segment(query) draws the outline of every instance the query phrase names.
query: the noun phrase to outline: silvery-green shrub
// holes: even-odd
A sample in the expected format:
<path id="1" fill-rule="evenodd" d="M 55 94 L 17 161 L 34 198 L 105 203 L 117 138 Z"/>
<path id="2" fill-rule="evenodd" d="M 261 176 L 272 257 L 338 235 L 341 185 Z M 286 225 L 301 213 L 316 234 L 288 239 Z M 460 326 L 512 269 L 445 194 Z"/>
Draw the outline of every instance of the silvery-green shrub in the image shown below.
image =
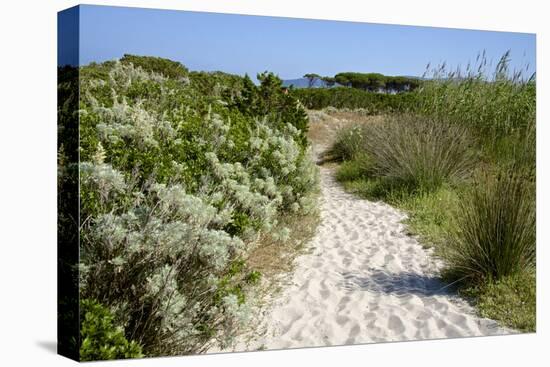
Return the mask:
<path id="1" fill-rule="evenodd" d="M 261 115 L 250 112 L 260 110 L 254 107 L 245 113 L 235 103 L 241 96 L 239 77 L 222 74 L 192 74 L 174 64 L 152 58 L 139 61 L 149 72 L 130 63 L 140 59 L 126 57 L 122 62 L 110 62 L 81 68 L 80 133 L 80 216 L 81 262 L 79 266 L 81 298 L 96 300 L 113 314 L 116 326 L 123 329 L 127 338 L 141 345 L 144 354 L 150 356 L 202 352 L 216 343 L 223 347 L 231 343 L 236 333 L 249 318 L 251 275 L 259 276 L 242 261 L 259 231 L 272 231 L 282 214 L 309 214 L 315 206 L 311 193 L 317 185 L 317 170 L 303 141 L 303 131 L 290 122 L 285 123 L 273 114 Z M 282 241 L 293 234 L 284 228 L 272 234 Z M 277 105 L 280 109 L 300 107 L 289 99 L 277 99 L 288 103 Z M 221 85 L 215 93 L 205 86 Z M 301 115 L 293 110 L 280 116 Z"/>

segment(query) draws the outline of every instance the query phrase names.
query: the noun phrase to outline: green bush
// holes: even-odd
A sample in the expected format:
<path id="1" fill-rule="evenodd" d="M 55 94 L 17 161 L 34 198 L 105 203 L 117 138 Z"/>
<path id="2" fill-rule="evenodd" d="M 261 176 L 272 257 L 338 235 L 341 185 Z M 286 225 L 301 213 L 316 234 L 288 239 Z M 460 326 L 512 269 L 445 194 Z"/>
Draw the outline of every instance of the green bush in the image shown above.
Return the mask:
<path id="1" fill-rule="evenodd" d="M 219 71 L 212 72 L 194 71 L 190 71 L 189 76 L 192 88 L 196 90 L 200 95 L 207 96 L 215 100 L 222 101 L 230 105 L 237 104 L 241 96 L 244 85 L 244 80 L 239 76 L 226 73 Z"/>
<path id="2" fill-rule="evenodd" d="M 282 80 L 272 73 L 267 72 L 257 74 L 257 78 L 260 82 L 259 88 L 255 87 L 249 79 L 245 78 L 245 88 L 243 92 L 244 97 L 239 105 L 241 109 L 250 115 L 265 117 L 274 123 L 278 123 L 280 128 L 287 124 L 293 125 L 299 132 L 299 141 L 303 147 L 307 146 L 307 140 L 306 135 L 308 128 L 308 124 L 307 115 L 302 105 L 294 95 L 286 92 L 282 85 Z"/>
<path id="3" fill-rule="evenodd" d="M 504 172 L 496 175 L 488 173 L 480 175 L 471 189 L 461 198 L 455 220 L 457 228 L 451 240 L 444 249 L 444 256 L 448 265 L 447 273 L 453 278 L 464 281 L 498 280 L 532 268 L 535 263 L 535 249 L 536 233 L 534 185 L 516 173 L 512 172 Z"/>
<path id="4" fill-rule="evenodd" d="M 84 361 L 107 360 L 129 358 L 139 358 L 143 357 L 141 347 L 134 341 L 129 342 L 126 338 L 122 328 L 114 325 L 114 317 L 109 310 L 97 302 L 92 300 L 85 299 L 81 301 L 80 305 L 81 321 L 81 335 L 80 360 Z"/>
<path id="5" fill-rule="evenodd" d="M 280 218 L 289 213 L 305 216 L 315 204 L 310 195 L 317 185 L 317 172 L 304 138 L 307 127 L 304 110 L 294 97 L 284 94 L 276 77 L 269 73 L 258 87 L 247 84 L 244 78 L 222 73 L 189 73 L 187 78 L 174 72 L 183 70 L 173 63 L 155 59 L 131 58 L 151 71 L 147 71 L 126 60 L 88 66 L 81 69 L 80 128 L 80 215 L 82 219 L 80 257 L 81 297 L 98 300 L 112 311 L 116 324 L 125 326 L 127 335 L 140 344 L 146 356 L 172 355 L 203 352 L 213 345 L 228 346 L 240 328 L 247 322 L 251 303 L 249 292 L 258 275 L 246 265 L 235 266 L 246 254 L 260 233 L 276 227 Z M 244 110 L 241 101 L 249 92 L 254 96 L 249 110 Z"/>

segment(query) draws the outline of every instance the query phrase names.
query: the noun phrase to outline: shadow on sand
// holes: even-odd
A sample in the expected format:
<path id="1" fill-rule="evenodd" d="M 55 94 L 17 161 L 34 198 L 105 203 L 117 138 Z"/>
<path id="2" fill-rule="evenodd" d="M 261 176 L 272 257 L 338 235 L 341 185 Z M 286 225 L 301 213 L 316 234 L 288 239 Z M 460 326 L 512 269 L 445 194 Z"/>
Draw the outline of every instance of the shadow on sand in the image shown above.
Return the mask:
<path id="1" fill-rule="evenodd" d="M 366 276 L 362 276 L 348 272 L 340 273 L 343 277 L 343 287 L 348 290 L 362 290 L 389 294 L 393 294 L 397 296 L 405 296 L 409 294 L 413 294 L 421 296 L 448 295 L 453 293 L 453 289 L 446 284 L 438 277 L 424 275 L 415 273 L 405 272 L 395 274 L 381 271 L 375 271 Z"/>

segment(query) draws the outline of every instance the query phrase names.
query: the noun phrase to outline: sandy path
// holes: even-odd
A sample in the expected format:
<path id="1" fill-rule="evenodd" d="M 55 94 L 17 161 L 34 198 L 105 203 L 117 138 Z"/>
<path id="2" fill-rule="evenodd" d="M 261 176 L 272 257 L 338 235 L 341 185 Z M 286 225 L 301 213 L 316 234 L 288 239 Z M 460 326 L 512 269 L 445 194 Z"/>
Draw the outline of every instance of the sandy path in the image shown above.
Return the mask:
<path id="1" fill-rule="evenodd" d="M 474 311 L 466 302 L 452 293 L 436 276 L 441 264 L 436 261 L 429 250 L 424 249 L 415 238 L 406 235 L 406 228 L 402 222 L 406 217 L 402 212 L 384 203 L 363 200 L 345 192 L 335 180 L 331 169 L 321 167 L 321 223 L 310 245 L 312 252 L 298 258 L 291 280 L 282 293 L 275 296 L 270 307 L 257 322 L 259 332 L 247 336 L 248 342 L 241 340 L 233 350 L 276 349 L 426 339 L 505 334 L 511 331 L 499 327 L 496 322 L 475 316 Z"/>
<path id="2" fill-rule="evenodd" d="M 300 257 L 290 285 L 283 292 L 264 317 L 262 335 L 248 343 L 239 343 L 234 350 L 274 349 L 410 340 L 503 334 L 508 332 L 493 321 L 476 317 L 472 308 L 445 288 L 435 275 L 439 265 L 415 239 L 406 235 L 402 221 L 406 215 L 388 205 L 359 199 L 345 192 L 334 180 L 331 170 L 321 167 L 322 203 L 322 222 L 311 245 L 314 249 L 312 253 Z"/>

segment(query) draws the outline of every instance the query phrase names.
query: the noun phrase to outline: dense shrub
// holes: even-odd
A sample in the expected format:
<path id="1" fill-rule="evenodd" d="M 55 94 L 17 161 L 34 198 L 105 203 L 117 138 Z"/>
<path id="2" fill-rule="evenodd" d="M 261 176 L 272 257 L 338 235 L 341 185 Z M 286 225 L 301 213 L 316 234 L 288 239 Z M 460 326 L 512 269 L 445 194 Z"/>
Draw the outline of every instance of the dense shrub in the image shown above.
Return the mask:
<path id="1" fill-rule="evenodd" d="M 79 226 L 77 221 L 79 208 L 78 185 L 78 149 L 78 133 L 79 125 L 78 116 L 75 112 L 79 105 L 79 84 L 78 69 L 66 66 L 58 69 L 58 109 L 57 113 L 58 123 L 58 176 L 57 185 L 58 231 L 57 242 L 58 264 L 57 280 L 58 300 L 58 352 L 73 359 L 79 359 L 79 330 L 77 266 L 79 260 L 78 237 Z"/>
<path id="2" fill-rule="evenodd" d="M 83 192 L 98 190 L 101 196 L 100 206 L 112 201 L 121 206 L 109 205 L 113 208 L 108 211 L 101 210 L 82 231 L 83 237 L 81 252 L 81 285 L 83 294 L 97 299 L 115 310 L 115 316 L 127 325 L 127 333 L 134 336 L 148 355 L 154 355 L 196 352 L 214 336 L 232 334 L 231 323 L 246 316 L 246 305 L 237 303 L 235 294 L 228 295 L 222 299 L 217 299 L 218 285 L 231 261 L 244 251 L 244 243 L 239 239 L 220 229 L 231 220 L 230 215 L 219 211 L 199 197 L 187 194 L 181 185 L 153 184 L 132 200 L 107 196 L 112 189 L 124 197 L 132 195 L 132 191 L 124 192 L 125 183 L 117 178 L 117 171 L 106 165 L 89 165 L 83 162 Z M 237 275 L 230 285 L 237 285 L 239 280 Z"/>
<path id="3" fill-rule="evenodd" d="M 80 311 L 82 320 L 81 325 L 81 334 L 80 361 L 88 361 L 131 358 L 138 358 L 143 357 L 140 346 L 134 341 L 129 342 L 125 337 L 122 328 L 115 326 L 113 316 L 108 309 L 93 300 L 86 299 L 81 301 L 80 306 Z"/>
<path id="4" fill-rule="evenodd" d="M 302 88 L 293 90 L 292 94 L 298 98 L 308 109 L 322 109 L 328 107 L 356 109 L 361 108 L 372 115 L 406 111 L 416 102 L 416 98 L 413 92 L 408 92 L 395 94 L 379 93 L 352 88 L 340 87 L 334 88 Z"/>
<path id="5" fill-rule="evenodd" d="M 192 71 L 189 74 L 189 78 L 193 87 L 199 94 L 210 97 L 231 105 L 238 103 L 239 99 L 241 98 L 242 90 L 244 87 L 244 79 L 239 76 L 226 73 L 219 71 L 214 72 Z"/>
<path id="6" fill-rule="evenodd" d="M 521 272 L 534 266 L 535 260 L 536 223 L 535 216 L 534 185 L 513 171 L 496 174 L 481 174 L 469 191 L 461 198 L 455 219 L 457 227 L 452 239 L 444 249 L 445 258 L 449 267 L 448 272 L 452 277 L 460 280 L 475 281 L 490 279 L 496 280 Z"/>
<path id="7" fill-rule="evenodd" d="M 215 343 L 226 347 L 248 317 L 250 301 L 247 296 L 257 273 L 242 261 L 260 231 L 271 231 L 285 213 L 306 214 L 315 206 L 310 194 L 317 184 L 317 171 L 303 137 L 307 126 L 299 117 L 305 113 L 293 96 L 283 95 L 274 76 L 268 74 L 269 83 L 247 87 L 255 99 L 245 112 L 240 101 L 246 96 L 239 84 L 231 84 L 240 77 L 206 73 L 174 78 L 156 66 L 168 66 L 172 72 L 177 65 L 146 59 L 141 61 L 152 70 L 147 71 L 128 62 L 112 62 L 83 68 L 81 84 L 80 135 L 81 265 L 81 297 L 96 300 L 112 311 L 116 323 L 125 327 L 125 335 L 140 344 L 145 355 L 152 356 L 202 352 Z M 220 86 L 217 93 L 204 87 L 210 83 Z M 282 227 L 283 237 L 290 234 Z"/>
<path id="8" fill-rule="evenodd" d="M 272 122 L 279 121 L 279 124 L 291 124 L 299 131 L 300 135 L 299 142 L 305 147 L 307 143 L 306 135 L 308 127 L 307 115 L 301 103 L 292 94 L 286 93 L 282 85 L 282 80 L 272 73 L 266 72 L 256 75 L 261 84 L 258 89 L 253 85 L 249 78 L 245 78 L 245 86 L 243 90 L 243 98 L 238 105 L 242 111 L 251 115 L 267 117 Z"/>
<path id="9" fill-rule="evenodd" d="M 131 64 L 144 70 L 144 71 L 157 73 L 173 79 L 186 78 L 189 72 L 187 68 L 178 62 L 158 57 L 144 56 L 140 56 L 125 54 L 120 60 L 121 63 L 127 64 Z"/>

